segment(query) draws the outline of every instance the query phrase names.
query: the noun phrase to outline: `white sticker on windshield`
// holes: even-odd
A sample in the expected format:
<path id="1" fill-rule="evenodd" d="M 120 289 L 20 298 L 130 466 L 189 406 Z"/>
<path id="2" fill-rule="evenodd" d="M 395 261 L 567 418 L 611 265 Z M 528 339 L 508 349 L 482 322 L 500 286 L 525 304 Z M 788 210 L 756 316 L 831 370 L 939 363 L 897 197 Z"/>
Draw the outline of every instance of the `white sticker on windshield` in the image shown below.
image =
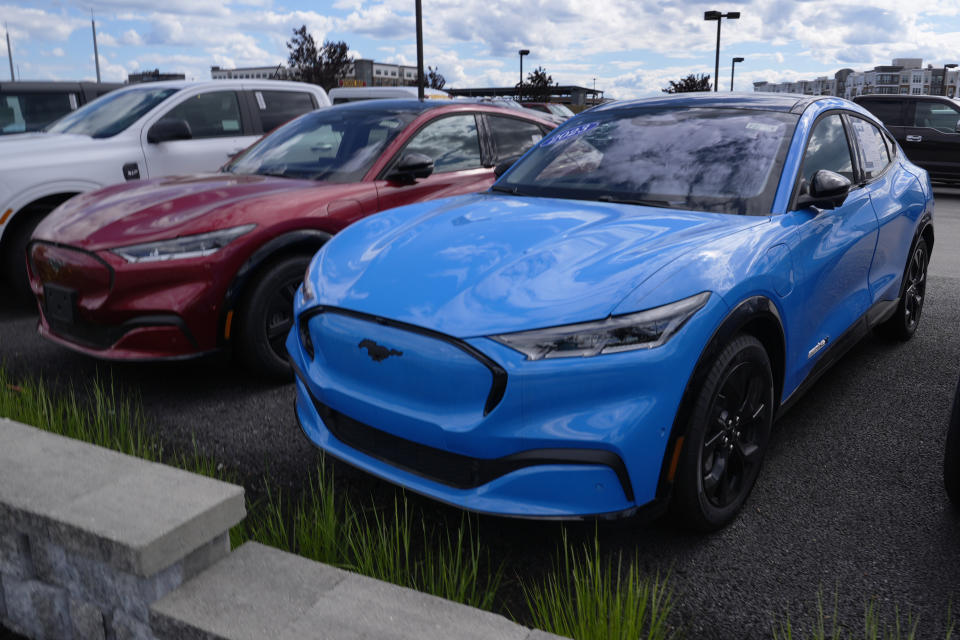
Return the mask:
<path id="1" fill-rule="evenodd" d="M 260 91 L 256 91 L 255 94 L 256 100 L 260 110 L 265 110 L 266 106 L 264 98 Z"/>
<path id="2" fill-rule="evenodd" d="M 574 137 L 578 137 L 598 126 L 600 122 L 594 121 L 569 128 L 555 135 L 548 137 L 542 144 L 542 146 L 550 146 L 564 141 Z"/>
<path id="3" fill-rule="evenodd" d="M 783 125 L 779 124 L 770 124 L 753 121 L 749 122 L 745 127 L 748 130 L 753 130 L 768 133 L 774 133 L 780 130 Z"/>
<path id="4" fill-rule="evenodd" d="M 238 120 L 222 120 L 221 122 L 222 130 L 225 132 L 234 132 L 240 130 L 240 124 Z"/>

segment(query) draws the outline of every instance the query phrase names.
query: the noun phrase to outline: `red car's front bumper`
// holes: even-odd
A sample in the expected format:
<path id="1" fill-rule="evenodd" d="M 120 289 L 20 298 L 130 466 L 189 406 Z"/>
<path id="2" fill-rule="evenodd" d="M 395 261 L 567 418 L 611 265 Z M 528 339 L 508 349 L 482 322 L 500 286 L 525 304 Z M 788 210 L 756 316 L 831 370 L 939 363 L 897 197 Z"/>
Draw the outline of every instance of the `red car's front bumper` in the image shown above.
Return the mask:
<path id="1" fill-rule="evenodd" d="M 41 335 L 69 348 L 100 358 L 119 360 L 181 359 L 200 355 L 218 349 L 229 336 L 219 329 L 227 323 L 222 307 L 228 283 L 222 275 L 230 271 L 213 267 L 214 261 L 222 268 L 223 255 L 174 261 L 130 263 L 108 252 L 93 253 L 77 248 L 38 241 L 30 244 L 28 266 L 32 290 L 37 298 L 40 315 L 38 331 Z"/>

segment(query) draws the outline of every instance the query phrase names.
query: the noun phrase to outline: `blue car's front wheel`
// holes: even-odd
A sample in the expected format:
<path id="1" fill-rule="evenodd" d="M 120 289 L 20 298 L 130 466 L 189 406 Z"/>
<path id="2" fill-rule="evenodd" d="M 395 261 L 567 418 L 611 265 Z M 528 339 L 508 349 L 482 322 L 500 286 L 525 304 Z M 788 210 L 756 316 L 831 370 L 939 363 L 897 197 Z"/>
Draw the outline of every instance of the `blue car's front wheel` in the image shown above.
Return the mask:
<path id="1" fill-rule="evenodd" d="M 709 371 L 697 395 L 689 423 L 678 475 L 673 507 L 675 512 L 692 527 L 706 531 L 718 529 L 732 521 L 748 496 L 758 476 L 768 440 L 774 413 L 773 377 L 769 358 L 762 344 L 752 335 L 740 335 L 728 344 L 709 366 Z"/>

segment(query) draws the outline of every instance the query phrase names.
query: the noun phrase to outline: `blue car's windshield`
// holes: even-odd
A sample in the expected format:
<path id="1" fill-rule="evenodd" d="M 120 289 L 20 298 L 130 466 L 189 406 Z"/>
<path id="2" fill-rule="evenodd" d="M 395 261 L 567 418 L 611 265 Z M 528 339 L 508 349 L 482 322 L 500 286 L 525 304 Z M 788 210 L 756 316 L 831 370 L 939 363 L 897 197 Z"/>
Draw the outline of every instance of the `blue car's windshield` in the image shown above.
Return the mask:
<path id="1" fill-rule="evenodd" d="M 45 129 L 49 132 L 87 135 L 95 138 L 104 138 L 113 136 L 124 130 L 179 89 L 172 88 L 160 88 L 145 86 L 130 89 L 114 91 L 91 102 L 83 107 L 56 121 Z"/>
<path id="2" fill-rule="evenodd" d="M 354 103 L 311 112 L 281 127 L 252 147 L 225 168 L 228 172 L 240 174 L 256 174 L 320 180 L 341 183 L 359 181 L 370 169 L 383 150 L 416 116 L 414 112 L 367 107 L 365 103 Z"/>
<path id="3" fill-rule="evenodd" d="M 769 215 L 788 147 L 800 116 L 788 113 L 747 109 L 644 107 L 593 112 L 570 121 L 543 141 L 496 183 L 494 190 L 531 195 L 633 203 L 681 209 L 752 215 Z"/>

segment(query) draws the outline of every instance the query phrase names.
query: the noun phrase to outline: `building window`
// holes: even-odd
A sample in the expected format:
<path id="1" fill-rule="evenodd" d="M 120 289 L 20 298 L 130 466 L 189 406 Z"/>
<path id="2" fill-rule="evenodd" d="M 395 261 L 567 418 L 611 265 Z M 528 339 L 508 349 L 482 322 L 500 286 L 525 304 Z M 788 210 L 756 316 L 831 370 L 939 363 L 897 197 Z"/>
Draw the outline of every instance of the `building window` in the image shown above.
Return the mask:
<path id="1" fill-rule="evenodd" d="M 913 95 L 921 95 L 922 89 L 919 87 L 913 87 L 911 91 L 912 96 Z"/>

